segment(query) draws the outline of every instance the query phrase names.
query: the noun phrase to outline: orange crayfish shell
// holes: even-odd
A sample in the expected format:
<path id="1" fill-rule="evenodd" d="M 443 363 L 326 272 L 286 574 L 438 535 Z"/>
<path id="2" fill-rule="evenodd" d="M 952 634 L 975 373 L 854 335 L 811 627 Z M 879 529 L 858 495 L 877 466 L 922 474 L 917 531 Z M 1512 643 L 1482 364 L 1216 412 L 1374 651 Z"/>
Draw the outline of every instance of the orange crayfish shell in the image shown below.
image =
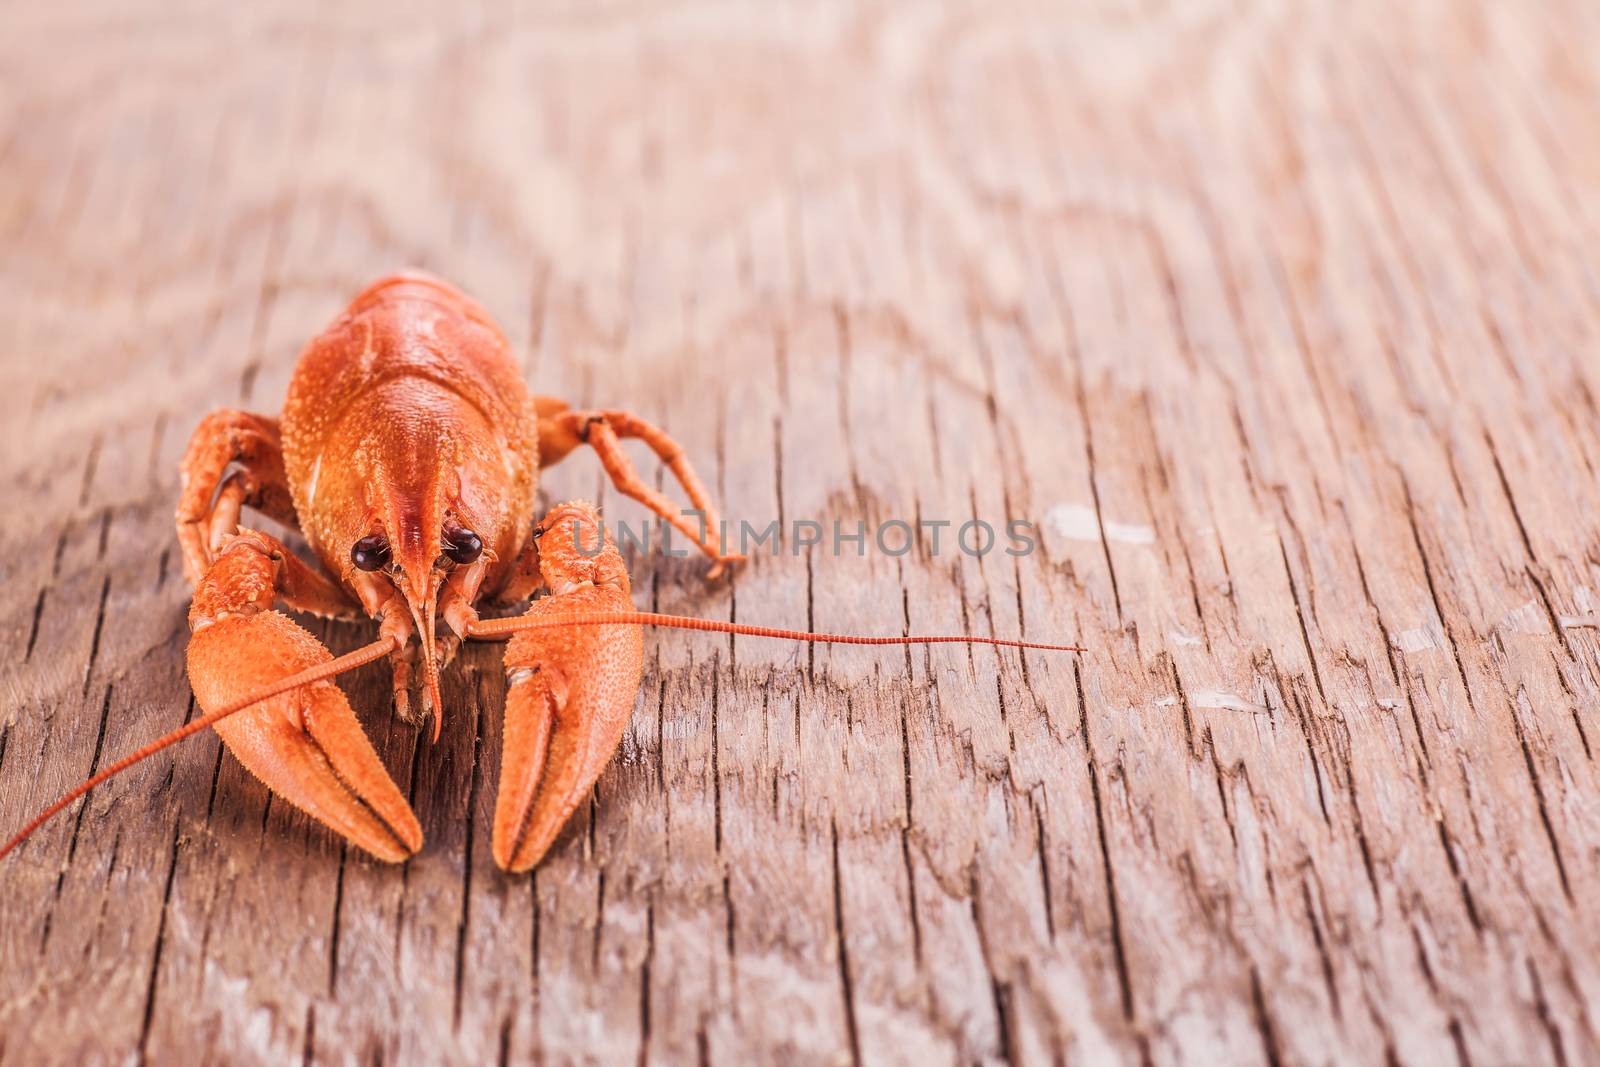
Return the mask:
<path id="1" fill-rule="evenodd" d="M 431 560 L 438 555 L 441 529 L 451 519 L 478 533 L 496 560 L 482 588 L 492 592 L 505 581 L 530 533 L 538 474 L 537 415 L 517 359 L 507 340 L 482 306 L 448 283 L 425 274 L 407 272 L 383 278 L 362 291 L 335 322 L 306 345 L 291 381 L 281 420 L 285 467 L 302 533 L 332 574 L 349 575 L 351 544 L 381 526 L 401 557 Z"/>

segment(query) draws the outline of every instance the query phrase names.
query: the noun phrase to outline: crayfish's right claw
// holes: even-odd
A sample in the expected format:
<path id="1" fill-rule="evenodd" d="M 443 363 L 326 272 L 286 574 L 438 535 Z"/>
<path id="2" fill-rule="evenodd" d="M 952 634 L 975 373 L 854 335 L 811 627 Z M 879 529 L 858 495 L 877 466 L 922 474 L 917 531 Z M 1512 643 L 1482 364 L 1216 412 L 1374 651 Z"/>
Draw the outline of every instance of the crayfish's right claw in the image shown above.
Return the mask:
<path id="1" fill-rule="evenodd" d="M 383 765 L 341 690 L 330 681 L 322 681 L 273 696 L 216 724 L 216 730 L 235 757 L 268 788 L 374 856 L 390 862 L 402 862 L 421 847 L 423 835 L 415 814 Z M 331 659 L 330 653 L 309 633 L 276 610 L 228 615 L 195 630 L 188 649 L 189 676 L 199 705 L 209 712 L 246 696 L 253 689 Z"/>

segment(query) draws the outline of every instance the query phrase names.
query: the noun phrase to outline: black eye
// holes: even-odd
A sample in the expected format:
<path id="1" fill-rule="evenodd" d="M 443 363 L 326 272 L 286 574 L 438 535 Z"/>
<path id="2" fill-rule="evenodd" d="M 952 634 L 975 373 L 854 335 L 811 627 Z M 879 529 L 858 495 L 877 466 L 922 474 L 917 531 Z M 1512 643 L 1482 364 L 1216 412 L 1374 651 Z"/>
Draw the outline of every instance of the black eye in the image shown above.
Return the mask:
<path id="1" fill-rule="evenodd" d="M 446 531 L 443 553 L 457 564 L 469 564 L 475 562 L 481 555 L 483 546 L 481 538 L 473 531 L 463 528 Z"/>
<path id="2" fill-rule="evenodd" d="M 355 542 L 351 550 L 351 560 L 358 569 L 369 572 L 379 570 L 387 564 L 390 558 L 390 547 L 385 537 L 377 533 L 362 538 Z"/>

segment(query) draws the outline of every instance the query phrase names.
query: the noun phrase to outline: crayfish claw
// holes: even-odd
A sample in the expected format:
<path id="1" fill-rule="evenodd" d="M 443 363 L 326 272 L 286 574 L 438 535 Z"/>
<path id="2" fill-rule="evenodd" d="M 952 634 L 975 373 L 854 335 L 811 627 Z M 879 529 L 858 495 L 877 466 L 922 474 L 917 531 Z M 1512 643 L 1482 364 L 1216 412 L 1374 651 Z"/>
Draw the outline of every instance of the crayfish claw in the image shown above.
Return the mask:
<path id="1" fill-rule="evenodd" d="M 272 791 L 380 860 L 402 862 L 421 847 L 424 835 L 413 811 L 382 763 L 341 689 L 326 679 L 267 698 L 216 724 L 215 730 L 239 762 Z M 230 615 L 196 631 L 188 648 L 189 676 L 199 705 L 209 712 L 225 706 L 265 684 L 332 659 L 330 653 L 309 633 L 278 611 Z"/>
<path id="2" fill-rule="evenodd" d="M 631 717 L 643 667 L 642 635 L 639 627 L 623 625 L 564 630 L 551 629 L 521 633 L 513 638 L 504 656 L 510 685 L 506 700 L 503 751 L 492 838 L 493 854 L 498 865 L 511 872 L 528 871 L 541 860 L 611 760 Z M 613 587 L 589 588 L 577 593 L 541 600 L 534 611 L 615 610 L 628 605 L 627 593 Z"/>

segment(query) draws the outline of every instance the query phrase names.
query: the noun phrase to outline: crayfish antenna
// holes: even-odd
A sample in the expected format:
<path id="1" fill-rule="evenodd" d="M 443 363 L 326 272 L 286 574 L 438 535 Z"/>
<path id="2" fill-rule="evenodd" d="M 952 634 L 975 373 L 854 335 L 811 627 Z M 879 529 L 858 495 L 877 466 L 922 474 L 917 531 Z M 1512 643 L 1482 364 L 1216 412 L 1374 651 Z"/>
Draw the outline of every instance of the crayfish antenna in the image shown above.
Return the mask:
<path id="1" fill-rule="evenodd" d="M 618 611 L 614 612 L 584 612 L 479 620 L 468 625 L 468 637 L 492 639 L 523 631 L 574 626 L 628 625 L 651 626 L 826 644 L 889 645 L 962 643 L 1047 651 L 1086 652 L 1086 647 L 972 635 L 924 635 L 878 636 L 823 633 L 775 628 L 651 612 Z"/>
<path id="2" fill-rule="evenodd" d="M 264 700 L 304 685 L 315 684 L 383 657 L 395 648 L 395 639 L 384 637 L 377 641 L 354 651 L 260 687 L 238 700 L 192 721 L 143 747 L 91 777 L 45 809 L 0 848 L 1 861 L 50 818 L 104 782 L 164 749 Z"/>

